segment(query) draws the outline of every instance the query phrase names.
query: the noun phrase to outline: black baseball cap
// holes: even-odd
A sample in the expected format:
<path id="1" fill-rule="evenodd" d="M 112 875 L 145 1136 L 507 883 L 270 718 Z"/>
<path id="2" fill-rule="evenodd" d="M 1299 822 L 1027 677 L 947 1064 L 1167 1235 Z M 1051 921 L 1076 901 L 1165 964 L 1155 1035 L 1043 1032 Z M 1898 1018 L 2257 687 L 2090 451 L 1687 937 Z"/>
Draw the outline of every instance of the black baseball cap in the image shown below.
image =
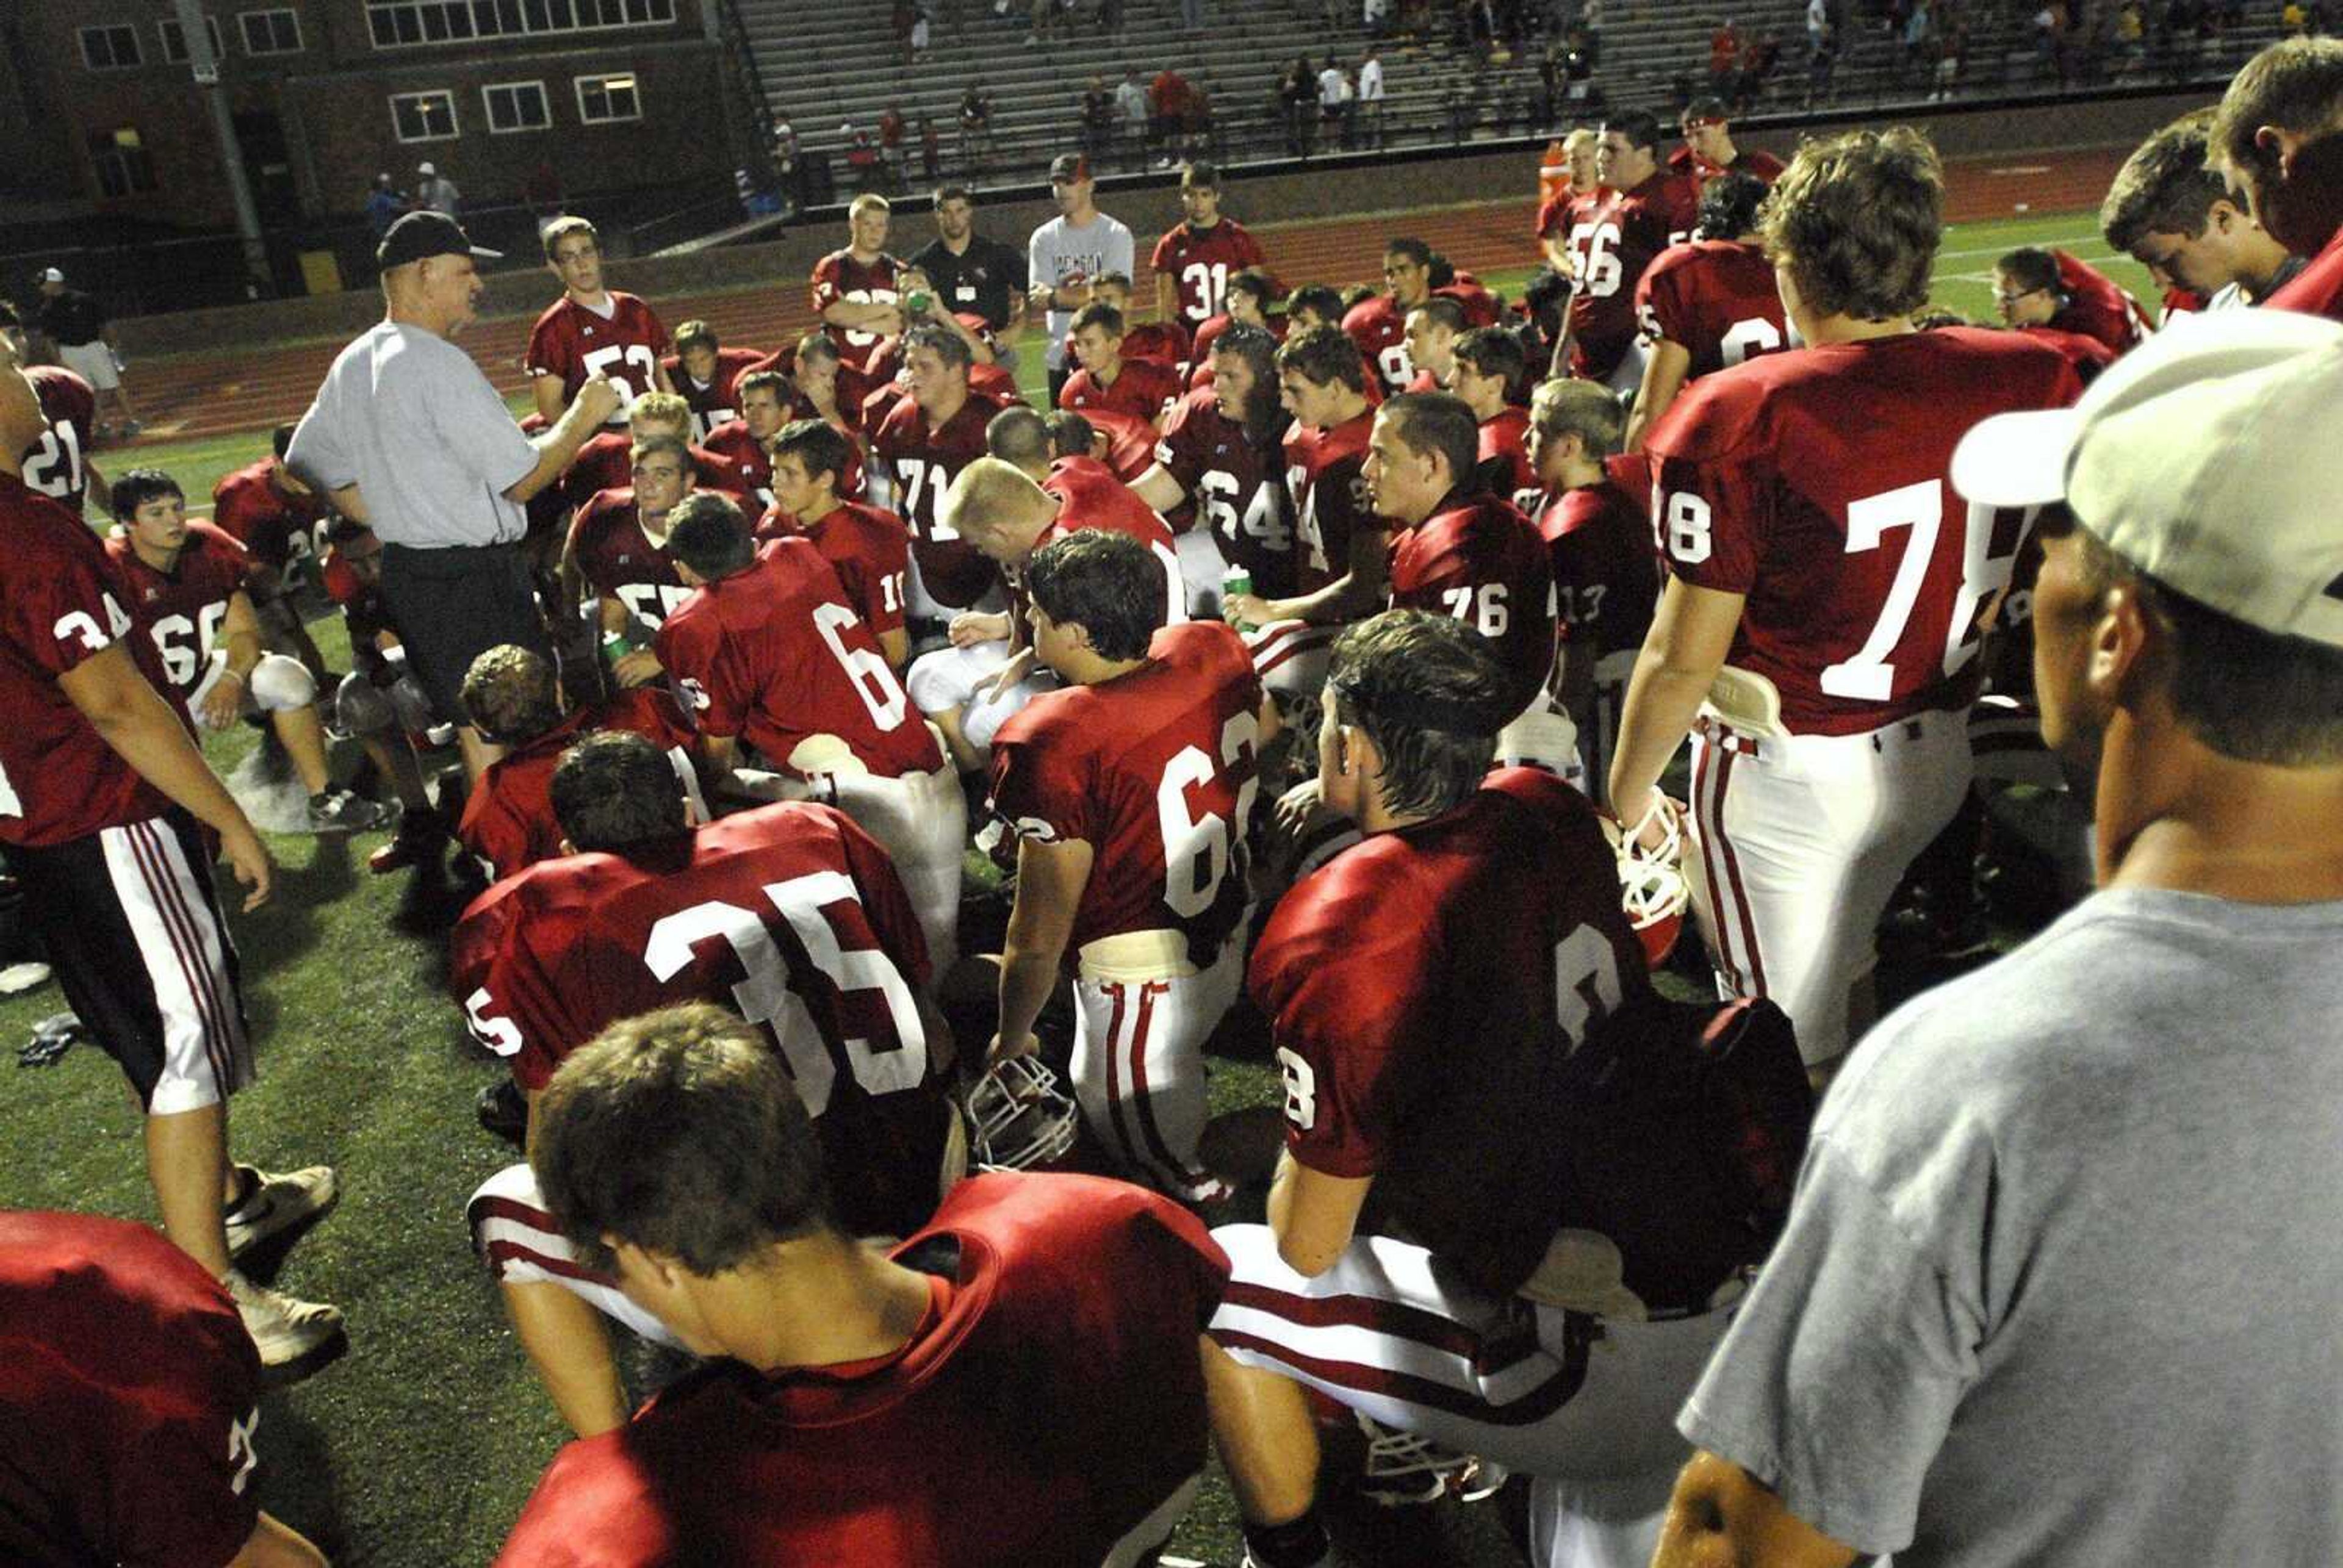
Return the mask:
<path id="1" fill-rule="evenodd" d="M 385 269 L 441 256 L 468 256 L 480 260 L 501 259 L 504 253 L 473 246 L 460 226 L 453 219 L 438 212 L 420 211 L 405 215 L 390 226 L 377 249 L 377 265 Z"/>
<path id="2" fill-rule="evenodd" d="M 1049 176 L 1051 183 L 1070 183 L 1091 177 L 1086 158 L 1077 154 L 1069 153 L 1057 156 L 1050 166 Z"/>

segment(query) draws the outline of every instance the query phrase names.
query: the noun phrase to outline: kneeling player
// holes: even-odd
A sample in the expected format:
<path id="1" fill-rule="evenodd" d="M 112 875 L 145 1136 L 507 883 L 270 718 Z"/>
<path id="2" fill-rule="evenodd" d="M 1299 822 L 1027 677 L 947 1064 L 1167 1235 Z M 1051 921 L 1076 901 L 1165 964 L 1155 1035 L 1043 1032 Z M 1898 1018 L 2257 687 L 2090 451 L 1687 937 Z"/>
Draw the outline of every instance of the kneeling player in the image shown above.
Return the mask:
<path id="1" fill-rule="evenodd" d="M 162 469 L 140 468 L 125 475 L 113 487 L 113 508 L 123 528 L 107 541 L 107 551 L 125 598 L 140 628 L 153 638 L 175 697 L 194 721 L 205 730 L 224 730 L 246 716 L 266 712 L 307 794 L 309 831 L 345 832 L 379 827 L 386 815 L 382 808 L 331 783 L 315 678 L 299 659 L 263 651 L 258 619 L 245 585 L 252 570 L 243 546 L 209 524 L 188 520 L 182 487 Z"/>
<path id="2" fill-rule="evenodd" d="M 536 1163 L 564 1233 L 614 1271 L 620 1291 L 710 1363 L 665 1391 L 622 1430 L 565 1449 L 533 1495 L 498 1561 L 511 1568 L 576 1562 L 581 1542 L 602 1564 L 917 1563 L 958 1568 L 1011 1563 L 1151 1563 L 1195 1495 L 1205 1453 L 1197 1333 L 1225 1277 L 1225 1261 L 1193 1221 L 1162 1200 L 1121 1184 L 1079 1177 L 985 1175 L 958 1187 L 925 1229 L 886 1254 L 862 1244 L 833 1215 L 850 1181 L 823 1150 L 761 1040 L 714 1007 L 659 1011 L 617 1027 L 571 1058 L 544 1095 Z"/>
<path id="3" fill-rule="evenodd" d="M 1197 1159 L 1207 1104 L 1201 1048 L 1241 984 L 1247 848 L 1264 699 L 1242 640 L 1225 626 L 1204 621 L 1163 628 L 1163 571 L 1144 546 L 1124 536 L 1085 530 L 1043 548 L 1026 566 L 1035 648 L 1071 689 L 1042 694 L 1003 726 L 994 744 L 994 808 L 1021 837 L 1017 892 L 1003 960 L 995 1059 L 1034 1051 L 1033 1022 L 1073 954 L 1078 1016 L 1072 1070 L 1078 1101 L 1092 1131 L 1126 1168 L 1192 1203 L 1225 1198 L 1228 1186 Z"/>
<path id="4" fill-rule="evenodd" d="M 450 983 L 477 1040 L 508 1061 L 528 1102 L 533 1144 L 539 1095 L 563 1059 L 618 1020 L 682 1000 L 722 1000 L 743 1013 L 785 1067 L 839 1176 L 837 1220 L 852 1233 L 901 1235 L 921 1224 L 966 1161 L 948 1090 L 950 1041 L 919 1000 L 928 979 L 925 949 L 901 885 L 882 849 L 836 810 L 800 803 L 763 808 L 694 830 L 669 760 L 638 735 L 601 734 L 579 743 L 554 772 L 551 800 L 574 854 L 539 864 L 490 890 L 468 910 L 451 942 Z M 587 1436 L 623 1422 L 627 1407 L 593 1304 L 650 1336 L 667 1338 L 655 1320 L 628 1311 L 612 1281 L 584 1267 L 546 1219 L 527 1166 L 513 1166 L 484 1184 L 469 1205 L 476 1243 L 500 1284 L 519 1335 L 569 1425 Z"/>

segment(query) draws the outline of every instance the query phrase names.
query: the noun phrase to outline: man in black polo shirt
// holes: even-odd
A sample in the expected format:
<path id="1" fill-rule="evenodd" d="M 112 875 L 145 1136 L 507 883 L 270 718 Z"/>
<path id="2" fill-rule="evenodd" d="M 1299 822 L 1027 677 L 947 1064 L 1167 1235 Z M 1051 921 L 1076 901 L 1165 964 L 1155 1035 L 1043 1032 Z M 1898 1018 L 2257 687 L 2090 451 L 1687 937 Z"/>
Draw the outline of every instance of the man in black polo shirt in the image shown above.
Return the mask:
<path id="1" fill-rule="evenodd" d="M 962 186 L 938 187 L 932 201 L 940 236 L 910 257 L 908 265 L 920 271 L 949 312 L 979 314 L 995 336 L 1003 339 L 1021 315 L 1028 279 L 1025 252 L 974 232 L 972 195 Z M 1004 349 L 1000 355 L 1004 363 L 1011 363 Z"/>
<path id="2" fill-rule="evenodd" d="M 116 430 L 125 437 L 136 435 L 142 427 L 119 376 L 109 324 L 101 304 L 88 292 L 66 287 L 64 273 L 52 266 L 40 274 L 41 303 L 35 308 L 34 320 L 41 332 L 55 343 L 61 363 L 86 381 L 96 394 L 101 416 L 95 433 L 101 438 Z M 110 397 L 119 425 L 110 426 L 103 420 L 103 412 Z"/>

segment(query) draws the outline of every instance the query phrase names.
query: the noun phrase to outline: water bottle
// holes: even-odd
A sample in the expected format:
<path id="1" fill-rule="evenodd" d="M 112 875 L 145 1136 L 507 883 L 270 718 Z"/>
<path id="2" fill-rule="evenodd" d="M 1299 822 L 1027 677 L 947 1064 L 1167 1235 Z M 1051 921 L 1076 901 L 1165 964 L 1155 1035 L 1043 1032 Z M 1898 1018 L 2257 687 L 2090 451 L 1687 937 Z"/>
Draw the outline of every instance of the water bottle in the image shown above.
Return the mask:
<path id="1" fill-rule="evenodd" d="M 1222 584 L 1222 600 L 1224 607 L 1231 598 L 1240 595 L 1249 596 L 1253 593 L 1253 582 L 1249 569 L 1240 566 L 1232 566 L 1225 570 Z M 1237 622 L 1236 628 L 1242 632 L 1249 632 L 1257 628 L 1251 622 Z"/>

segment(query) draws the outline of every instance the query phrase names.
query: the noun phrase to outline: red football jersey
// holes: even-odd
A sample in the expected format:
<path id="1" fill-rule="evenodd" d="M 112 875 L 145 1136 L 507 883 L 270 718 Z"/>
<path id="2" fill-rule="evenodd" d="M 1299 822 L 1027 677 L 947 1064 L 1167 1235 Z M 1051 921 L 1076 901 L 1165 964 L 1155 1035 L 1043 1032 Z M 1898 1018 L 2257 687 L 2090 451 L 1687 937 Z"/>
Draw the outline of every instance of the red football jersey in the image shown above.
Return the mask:
<path id="1" fill-rule="evenodd" d="M 1123 415 L 1160 426 L 1171 407 L 1185 395 L 1185 384 L 1172 366 L 1157 360 L 1123 357 L 1112 385 L 1101 387 L 1088 369 L 1077 369 L 1061 388 L 1058 407 L 1089 416 L 1094 411 Z"/>
<path id="2" fill-rule="evenodd" d="M 273 454 L 223 477 L 214 487 L 212 524 L 238 540 L 256 562 L 281 573 L 295 560 L 315 555 L 317 546 L 317 528 L 329 516 L 330 507 L 321 495 L 292 496 L 281 489 L 276 479 L 282 467 Z"/>
<path id="3" fill-rule="evenodd" d="M 1127 483 L 1137 479 L 1154 465 L 1159 436 L 1157 421 L 1096 408 L 1084 410 L 1084 417 L 1108 442 L 1107 467 Z"/>
<path id="4" fill-rule="evenodd" d="M 43 365 L 25 367 L 24 372 L 33 386 L 46 426 L 39 440 L 24 454 L 23 478 L 27 487 L 59 502 L 76 514 L 84 512 L 88 480 L 85 455 L 94 447 L 95 391 L 82 377 L 62 367 Z"/>
<path id="5" fill-rule="evenodd" d="M 1963 706 L 1969 697 L 1979 608 L 2006 583 L 2027 528 L 2024 514 L 1972 508 L 1950 488 L 1949 457 L 1962 434 L 1994 413 L 2064 407 L 2080 393 L 2078 379 L 2064 357 L 2026 334 L 1951 327 L 1765 356 L 1698 382 L 1663 416 L 1646 444 L 1656 468 L 1654 528 L 1668 568 L 1693 585 L 1747 596 L 1729 661 L 1770 678 L 1780 690 L 1784 724 L 1794 732 L 1860 734 L 1921 709 Z"/>
<path id="6" fill-rule="evenodd" d="M 842 303 L 899 303 L 898 275 L 902 264 L 890 254 L 881 253 L 870 262 L 860 261 L 848 248 L 828 253 L 816 263 L 810 277 L 810 304 L 817 317 L 832 305 Z M 866 369 L 882 341 L 881 334 L 830 325 L 825 328 L 840 351 L 842 367 Z"/>
<path id="7" fill-rule="evenodd" d="M 488 863 L 496 879 L 505 879 L 533 864 L 559 856 L 563 836 L 549 797 L 552 776 L 565 752 L 593 733 L 614 729 L 639 735 L 669 756 L 679 777 L 696 795 L 695 730 L 676 699 L 663 688 L 647 687 L 622 689 L 604 703 L 571 713 L 550 731 L 516 747 L 488 768 L 468 793 L 457 835 L 468 851 Z"/>
<path id="8" fill-rule="evenodd" d="M 20 1565 L 124 1564 L 131 1568 L 228 1562 L 237 1555 L 259 1519 L 255 1438 L 262 1368 L 227 1289 L 148 1225 L 80 1214 L 7 1211 L 0 1219 L 0 1406 L 17 1413 L 0 1427 L 0 1561 Z"/>
<path id="9" fill-rule="evenodd" d="M 1433 296 L 1454 299 L 1463 309 L 1466 329 L 1496 325 L 1503 312 L 1496 297 L 1472 273 L 1458 270 L 1452 283 L 1433 288 Z"/>
<path id="10" fill-rule="evenodd" d="M 600 491 L 578 511 L 571 525 L 566 551 L 584 581 L 597 595 L 618 599 L 645 625 L 656 629 L 691 591 L 677 573 L 664 541 L 654 542 L 644 533 L 631 487 Z"/>
<path id="11" fill-rule="evenodd" d="M 1552 1133 L 1562 1107 L 1559 1069 L 1592 1028 L 1649 993 L 1644 955 L 1624 918 L 1614 853 L 1587 799 L 1550 773 L 1501 769 L 1463 805 L 1423 822 L 1372 835 L 1294 886 L 1272 915 L 1250 962 L 1249 991 L 1269 1017 L 1284 1081 L 1287 1146 L 1297 1161 L 1332 1177 L 1375 1177 L 1374 1205 L 1389 1224 L 1498 1296 L 1510 1295 L 1535 1267 L 1570 1209 L 1568 1151 Z"/>
<path id="12" fill-rule="evenodd" d="M 1189 365 L 1188 383 L 1191 389 L 1211 387 L 1211 356 L 1212 345 L 1232 323 L 1232 318 L 1224 313 L 1213 317 L 1195 328 L 1188 357 Z M 1286 338 L 1289 327 L 1288 318 L 1282 316 L 1267 317 L 1268 328 L 1281 343 Z"/>
<path id="13" fill-rule="evenodd" d="M 186 540 L 170 574 L 157 571 L 137 558 L 126 533 L 112 534 L 105 544 L 123 602 L 155 646 L 170 690 L 183 702 L 196 690 L 211 657 L 232 596 L 246 588 L 256 568 L 237 540 L 209 524 L 190 520 Z"/>
<path id="14" fill-rule="evenodd" d="M 1598 185 L 1594 191 L 1580 192 L 1566 185 L 1542 200 L 1534 221 L 1534 236 L 1540 239 L 1566 239 L 1578 214 L 1602 203 L 1614 194 L 1610 187 Z"/>
<path id="15" fill-rule="evenodd" d="M 319 584 L 341 610 L 346 624 L 354 667 L 374 679 L 385 670 L 385 654 L 379 637 L 388 631 L 396 641 L 396 631 L 377 578 L 370 582 L 360 577 L 338 550 L 329 548 L 319 566 Z"/>
<path id="16" fill-rule="evenodd" d="M 833 427 L 849 437 L 845 464 L 834 485 L 835 493 L 843 500 L 860 500 L 866 490 L 865 466 L 862 446 L 854 430 L 845 424 L 832 421 Z M 802 393 L 792 389 L 790 394 L 789 419 L 792 421 L 809 418 L 820 419 L 825 417 Z"/>
<path id="17" fill-rule="evenodd" d="M 1187 393 L 1167 419 L 1153 455 L 1191 499 L 1198 519 L 1213 536 L 1226 561 L 1252 574 L 1255 593 L 1272 598 L 1292 594 L 1295 579 L 1292 516 L 1282 476 L 1282 421 L 1271 441 L 1255 444 L 1242 426 L 1222 416 L 1210 388 Z"/>
<path id="18" fill-rule="evenodd" d="M 1520 712 L 1546 684 L 1554 656 L 1555 611 L 1553 579 L 1546 546 L 1535 525 L 1509 501 L 1494 496 L 1473 495 L 1436 513 L 1423 524 L 1396 531 L 1391 563 L 1391 604 L 1394 608 L 1418 608 L 1448 615 L 1487 637 L 1506 673 L 1508 714 Z"/>
<path id="19" fill-rule="evenodd" d="M 2137 344 L 2147 330 L 2145 319 L 2130 295 L 2106 275 L 2067 252 L 2055 250 L 2061 287 L 2067 300 L 2048 324 L 2053 328 L 2095 338 L 2117 356 Z"/>
<path id="20" fill-rule="evenodd" d="M 1335 427 L 1322 429 L 1293 423 L 1282 442 L 1287 492 L 1295 518 L 1296 547 L 1293 568 L 1296 592 L 1308 595 L 1347 574 L 1353 539 L 1362 528 L 1379 534 L 1388 526 L 1373 513 L 1362 469 L 1374 416 L 1369 410 Z"/>
<path id="21" fill-rule="evenodd" d="M 975 604 L 998 577 L 991 563 L 936 518 L 939 500 L 960 471 L 976 457 L 986 455 L 985 427 L 1007 402 L 972 389 L 961 408 L 940 427 L 934 428 L 908 393 L 880 423 L 871 441 L 871 459 L 890 475 L 896 508 L 913 535 L 913 550 L 926 590 L 938 603 L 956 609 Z"/>
<path id="22" fill-rule="evenodd" d="M 679 355 L 667 357 L 662 362 L 674 389 L 692 409 L 691 438 L 704 443 L 709 432 L 723 423 L 739 417 L 736 392 L 739 377 L 768 357 L 756 349 L 719 347 L 714 375 L 709 383 L 699 383 L 685 370 Z"/>
<path id="23" fill-rule="evenodd" d="M 1223 217 L 1208 228 L 1200 229 L 1185 220 L 1166 232 L 1156 244 L 1150 259 L 1152 271 L 1175 280 L 1178 317 L 1193 327 L 1225 310 L 1228 277 L 1238 271 L 1265 264 L 1265 256 L 1258 242 L 1236 221 Z"/>
<path id="24" fill-rule="evenodd" d="M 1567 491 L 1544 505 L 1537 515 L 1540 532 L 1546 541 L 1556 595 L 1559 638 L 1584 645 L 1594 660 L 1641 648 L 1656 606 L 1659 569 L 1654 552 L 1647 508 L 1635 496 L 1609 480 Z"/>
<path id="25" fill-rule="evenodd" d="M 1086 457 L 1056 459 L 1041 487 L 1060 503 L 1056 518 L 1035 541 L 1035 551 L 1071 533 L 1089 528 L 1121 533 L 1141 541 L 1166 569 L 1165 625 L 1175 624 L 1187 618 L 1184 588 L 1172 533 L 1168 524 L 1105 465 Z M 1013 593 L 1013 614 L 1021 617 L 1028 602 L 1023 593 L 1021 573 L 1003 569 Z"/>
<path id="26" fill-rule="evenodd" d="M 745 498 L 744 509 L 753 518 L 774 504 L 770 486 L 771 461 L 764 447 L 750 432 L 744 419 L 734 417 L 710 430 L 702 441 L 702 448 L 725 466 L 729 488 Z"/>
<path id="27" fill-rule="evenodd" d="M 1667 249 L 1675 232 L 1690 228 L 1691 217 L 1684 183 L 1657 173 L 1633 190 L 1610 193 L 1606 199 L 1576 209 L 1567 239 L 1577 266 L 1577 285 L 1571 306 L 1573 374 L 1585 379 L 1608 380 L 1632 347 L 1638 329 L 1635 307 L 1637 285 L 1654 260 Z"/>
<path id="28" fill-rule="evenodd" d="M 1676 176 L 1691 180 L 1696 191 L 1724 173 L 1746 175 L 1771 186 L 1787 167 L 1777 156 L 1758 149 L 1739 149 L 1732 163 L 1720 166 L 1696 155 L 1689 146 L 1681 146 L 1669 154 L 1665 166 Z"/>
<path id="29" fill-rule="evenodd" d="M 788 538 L 808 538 L 837 572 L 853 607 L 874 635 L 902 629 L 905 623 L 904 599 L 910 537 L 901 521 L 892 513 L 860 503 L 845 502 L 810 524 L 802 525 L 777 508 L 768 512 L 756 531 L 759 545 Z"/>
<path id="30" fill-rule="evenodd" d="M 807 802 L 759 808 L 657 842 L 547 860 L 498 883 L 470 904 L 451 939 L 449 986 L 478 1040 L 502 1057 L 524 1090 L 540 1091 L 561 1061 L 614 1021 L 693 1000 L 720 1003 L 767 1031 L 819 1131 L 840 1221 L 858 1233 L 904 1234 L 933 1211 L 949 1121 L 950 1050 L 920 1015 L 914 994 L 928 982 L 928 957 L 910 902 L 885 850 L 839 810 Z"/>
<path id="31" fill-rule="evenodd" d="M 651 307 L 632 294 L 608 290 L 613 311 L 606 317 L 564 295 L 542 313 L 532 329 L 522 366 L 529 377 L 550 376 L 562 379 L 564 407 L 574 400 L 587 380 L 597 373 L 607 375 L 620 390 L 619 403 L 607 423 L 622 427 L 633 399 L 657 388 L 657 370 L 669 346 L 669 334 Z"/>
<path id="32" fill-rule="evenodd" d="M 1128 327 L 1120 351 L 1124 361 L 1159 363 L 1176 371 L 1192 357 L 1192 342 L 1187 327 L 1181 321 L 1138 323 Z M 1073 357 L 1069 346 L 1068 358 Z"/>
<path id="33" fill-rule="evenodd" d="M 1774 267 L 1757 246 L 1739 242 L 1701 240 L 1673 246 L 1651 264 L 1635 288 L 1635 304 L 1643 335 L 1648 340 L 1665 340 L 1685 348 L 1690 356 L 1688 381 L 1792 344 L 1791 331 L 1780 301 Z"/>
<path id="34" fill-rule="evenodd" d="M 2270 294 L 2263 307 L 2323 316 L 2343 321 L 2343 226 L 2336 234 L 2297 276 Z"/>
<path id="35" fill-rule="evenodd" d="M 1071 973 L 1081 947 L 1101 938 L 1149 930 L 1177 931 L 1198 968 L 1210 967 L 1248 907 L 1246 834 L 1256 789 L 1262 689 L 1242 639 L 1222 622 L 1183 623 L 1157 632 L 1146 665 L 1110 682 L 1043 693 L 1001 726 L 992 748 L 993 809 L 1022 837 L 1045 845 L 1081 840 L 1096 855 L 1063 956 Z"/>
<path id="36" fill-rule="evenodd" d="M 712 736 L 742 738 L 777 768 L 802 773 L 789 759 L 799 744 L 816 734 L 837 737 L 872 774 L 889 778 L 934 771 L 943 764 L 935 739 L 886 661 L 834 569 L 810 541 L 783 539 L 764 547 L 754 567 L 703 587 L 669 615 L 657 639 L 658 657 L 691 701 L 699 728 Z"/>
<path id="37" fill-rule="evenodd" d="M 2176 317 L 2202 312 L 2207 307 L 2207 297 L 2187 288 L 2173 286 L 2163 290 L 2160 306 L 2159 325 L 2168 325 Z"/>
<path id="38" fill-rule="evenodd" d="M 1343 317 L 1342 328 L 1353 339 L 1372 374 L 1379 379 L 1387 395 L 1404 391 L 1416 374 L 1405 340 L 1405 313 L 1389 295 L 1378 295 L 1353 307 Z"/>
<path id="39" fill-rule="evenodd" d="M 2082 384 L 2087 387 L 2099 372 L 2114 362 L 2117 355 L 2098 338 L 2077 331 L 2064 330 L 2055 327 L 2036 325 L 2016 328 L 2033 340 L 2048 345 L 2068 359 Z"/>
<path id="40" fill-rule="evenodd" d="M 1526 451 L 1528 413 L 1521 407 L 1509 406 L 1479 425 L 1477 472 L 1483 491 L 1512 500 L 1525 515 L 1533 516 L 1544 495 Z"/>
<path id="41" fill-rule="evenodd" d="M 583 508 L 600 491 L 631 487 L 632 437 L 628 430 L 601 431 L 582 444 L 560 482 L 564 498 L 571 508 Z M 689 446 L 697 487 L 725 492 L 749 510 L 749 501 L 736 463 L 700 446 Z"/>
<path id="42" fill-rule="evenodd" d="M 1073 1175 L 980 1174 L 955 1187 L 926 1229 L 894 1250 L 897 1261 L 934 1276 L 931 1309 L 898 1353 L 871 1362 L 761 1377 L 735 1360 L 711 1361 L 661 1392 L 623 1429 L 566 1446 L 535 1492 L 498 1562 L 504 1568 L 574 1565 L 586 1542 L 598 1568 L 643 1568 L 688 1561 L 737 1565 L 920 1563 L 924 1568 L 1087 1568 L 1149 1561 L 1182 1512 L 1204 1465 L 1206 1427 L 1198 1337 L 1228 1280 L 1228 1261 L 1195 1218 L 1168 1201 L 1125 1183 Z"/>

